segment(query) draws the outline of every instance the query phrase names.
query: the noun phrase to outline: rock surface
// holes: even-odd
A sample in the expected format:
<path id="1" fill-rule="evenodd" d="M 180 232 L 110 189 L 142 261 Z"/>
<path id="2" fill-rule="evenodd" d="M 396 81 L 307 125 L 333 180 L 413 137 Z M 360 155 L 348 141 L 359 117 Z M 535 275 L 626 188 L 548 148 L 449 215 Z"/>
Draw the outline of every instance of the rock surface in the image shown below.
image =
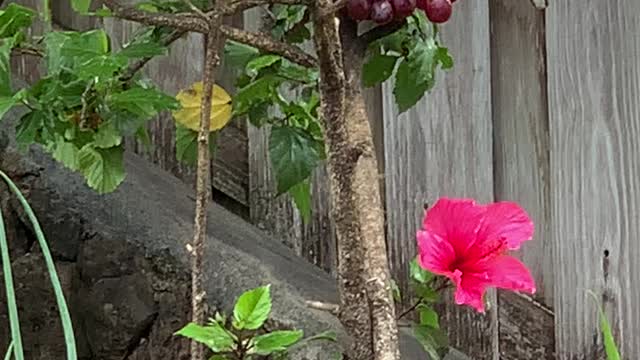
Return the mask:
<path id="1" fill-rule="evenodd" d="M 0 134 L 0 168 L 16 181 L 30 202 L 40 221 L 54 256 L 72 314 L 81 359 L 104 360 L 187 359 L 188 342 L 171 334 L 188 322 L 190 286 L 187 255 L 184 245 L 191 235 L 194 202 L 192 190 L 171 176 L 133 155 L 126 156 L 127 180 L 115 193 L 101 196 L 86 187 L 81 177 L 63 168 L 36 148 L 22 155 L 11 148 Z M 304 304 L 305 299 L 335 302 L 337 298 L 334 282 L 328 275 L 297 256 L 283 245 L 214 203 L 209 210 L 206 283 L 209 307 L 229 312 L 237 296 L 246 289 L 271 283 L 274 303 L 272 326 L 303 329 L 308 336 L 331 328 L 339 334 L 342 344 L 318 343 L 294 353 L 292 359 L 309 360 L 332 359 L 346 339 L 337 320 L 329 314 L 308 309 Z M 53 295 L 42 257 L 27 220 L 19 205 L 2 183 L 0 187 L 0 203 L 7 225 L 27 360 L 61 359 L 65 357 L 61 328 Z M 3 286 L 0 296 L 0 349 L 7 349 L 9 335 Z M 427 359 L 413 339 L 403 334 L 403 359 Z"/>

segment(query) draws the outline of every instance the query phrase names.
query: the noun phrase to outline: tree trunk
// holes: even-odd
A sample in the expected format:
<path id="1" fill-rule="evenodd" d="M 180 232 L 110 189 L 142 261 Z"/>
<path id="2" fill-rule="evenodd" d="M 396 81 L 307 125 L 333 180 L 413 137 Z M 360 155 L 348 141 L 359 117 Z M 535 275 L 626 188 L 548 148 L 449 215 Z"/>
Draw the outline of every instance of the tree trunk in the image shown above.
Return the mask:
<path id="1" fill-rule="evenodd" d="M 397 332 L 384 233 L 384 222 L 377 163 L 371 130 L 366 111 L 360 79 L 365 46 L 357 37 L 357 25 L 348 19 L 342 19 L 341 25 L 333 15 L 323 17 L 319 15 L 323 8 L 327 8 L 331 1 L 319 0 L 314 21 L 314 39 L 319 60 L 321 77 L 320 91 L 326 143 L 328 148 L 328 166 L 331 179 L 332 215 L 335 222 L 338 245 L 338 283 L 340 294 L 340 318 L 346 329 L 353 338 L 354 344 L 347 357 L 356 360 L 392 360 L 399 359 Z"/>

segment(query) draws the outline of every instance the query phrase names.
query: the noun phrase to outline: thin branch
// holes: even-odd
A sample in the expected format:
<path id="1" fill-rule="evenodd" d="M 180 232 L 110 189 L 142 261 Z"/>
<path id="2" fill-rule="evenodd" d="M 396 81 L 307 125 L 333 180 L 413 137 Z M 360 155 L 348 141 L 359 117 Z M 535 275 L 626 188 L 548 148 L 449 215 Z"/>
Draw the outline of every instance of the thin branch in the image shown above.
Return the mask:
<path id="1" fill-rule="evenodd" d="M 210 17 L 206 14 L 199 8 L 193 4 L 191 0 L 183 0 L 187 6 L 189 6 L 193 12 L 197 14 L 202 18 L 205 20 L 208 20 L 209 18 Z"/>
<path id="2" fill-rule="evenodd" d="M 419 299 L 421 300 L 417 301 L 410 307 L 397 316 L 397 318 L 395 319 L 399 320 L 401 319 L 413 311 L 419 306 L 422 301 L 422 299 Z"/>
<path id="3" fill-rule="evenodd" d="M 229 16 L 245 10 L 255 7 L 273 4 L 292 5 L 312 5 L 314 0 L 236 0 L 218 10 L 224 15 Z"/>
<path id="4" fill-rule="evenodd" d="M 243 30 L 227 25 L 222 25 L 219 30 L 229 39 L 252 46 L 261 50 L 277 54 L 283 56 L 291 61 L 306 67 L 313 67 L 317 66 L 317 59 L 297 47 L 284 42 L 277 41 L 265 34 Z"/>
<path id="5" fill-rule="evenodd" d="M 44 53 L 39 49 L 30 47 L 20 47 L 16 48 L 13 48 L 12 51 L 11 55 L 14 56 L 22 56 L 27 55 L 39 57 L 44 57 Z"/>
<path id="6" fill-rule="evenodd" d="M 340 309 L 339 310 L 339 305 L 331 303 L 319 302 L 321 301 L 306 300 L 305 303 L 309 308 L 328 312 L 336 316 L 338 316 Z"/>
<path id="7" fill-rule="evenodd" d="M 402 21 L 383 26 L 378 26 L 364 33 L 358 37 L 361 41 L 361 43 L 367 44 L 367 45 L 376 40 L 396 32 L 402 28 L 406 23 L 406 19 L 403 19 Z"/>
<path id="8" fill-rule="evenodd" d="M 117 0 L 103 0 L 104 5 L 108 7 L 116 17 L 153 26 L 168 26 L 180 30 L 200 32 L 206 34 L 209 28 L 207 21 L 192 13 L 167 14 L 151 13 L 128 6 L 124 6 Z"/>
<path id="9" fill-rule="evenodd" d="M 153 57 L 146 57 L 136 61 L 129 66 L 121 78 L 122 81 L 126 82 L 132 79 L 135 74 L 143 68 Z M 160 41 L 160 44 L 166 47 L 170 45 L 179 39 L 188 32 L 180 30 L 175 30 Z"/>

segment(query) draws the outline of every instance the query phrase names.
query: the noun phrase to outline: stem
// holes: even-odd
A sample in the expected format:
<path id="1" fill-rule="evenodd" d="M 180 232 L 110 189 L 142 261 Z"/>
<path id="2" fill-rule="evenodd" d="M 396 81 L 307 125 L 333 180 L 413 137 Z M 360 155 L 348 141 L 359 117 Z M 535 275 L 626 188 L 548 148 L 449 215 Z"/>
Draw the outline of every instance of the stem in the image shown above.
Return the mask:
<path id="1" fill-rule="evenodd" d="M 209 24 L 209 31 L 206 37 L 203 83 L 203 95 L 201 105 L 201 118 L 198 136 L 198 149 L 196 191 L 196 201 L 194 229 L 192 248 L 192 322 L 200 324 L 205 323 L 205 299 L 206 293 L 203 287 L 203 274 L 204 248 L 206 237 L 207 215 L 210 193 L 210 186 L 211 176 L 209 147 L 210 119 L 212 104 L 212 94 L 215 77 L 216 69 L 220 62 L 219 53 L 219 46 L 221 42 L 221 34 L 219 30 L 222 19 L 220 15 L 212 15 Z M 192 340 L 191 347 L 191 360 L 204 360 L 204 349 L 200 343 Z"/>
<path id="2" fill-rule="evenodd" d="M 127 82 L 133 78 L 137 72 L 141 70 L 148 62 L 155 57 L 146 57 L 141 59 L 140 59 L 130 65 L 124 73 L 121 78 L 122 82 Z M 160 43 L 164 46 L 168 46 L 179 39 L 186 34 L 186 31 L 175 30 L 165 38 L 162 39 Z"/>

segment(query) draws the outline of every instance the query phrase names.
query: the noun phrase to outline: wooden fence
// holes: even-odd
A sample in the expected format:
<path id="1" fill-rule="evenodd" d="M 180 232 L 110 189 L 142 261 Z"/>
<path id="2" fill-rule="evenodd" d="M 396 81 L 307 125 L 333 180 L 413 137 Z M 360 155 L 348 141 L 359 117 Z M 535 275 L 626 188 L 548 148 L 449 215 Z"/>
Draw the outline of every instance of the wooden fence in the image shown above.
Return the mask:
<path id="1" fill-rule="evenodd" d="M 595 303 L 588 298 L 587 289 L 597 293 L 603 303 L 625 359 L 640 359 L 640 59 L 640 2 L 636 0 L 552 0 L 547 11 L 537 11 L 528 0 L 463 0 L 456 2 L 453 20 L 442 28 L 443 39 L 456 60 L 454 69 L 438 79 L 436 89 L 409 112 L 398 116 L 388 83 L 367 93 L 385 191 L 388 245 L 393 275 L 406 288 L 408 262 L 415 256 L 415 236 L 425 203 L 431 203 L 441 196 L 473 197 L 483 202 L 506 199 L 520 202 L 528 211 L 536 223 L 536 236 L 519 254 L 535 275 L 538 291 L 534 297 L 502 292 L 489 294 L 492 307 L 483 317 L 463 308 L 446 304 L 443 321 L 449 328 L 452 344 L 477 359 L 604 359 Z M 214 161 L 216 199 L 253 223 L 278 236 L 296 252 L 330 272 L 335 272 L 336 253 L 329 207 L 328 181 L 325 169 L 318 169 L 313 176 L 313 221 L 304 225 L 288 198 L 275 198 L 267 150 L 268 129 L 256 129 L 238 121 L 224 131 L 218 158 Z M 194 35 L 173 45 L 171 56 L 153 61 L 145 70 L 164 90 L 173 93 L 200 78 L 202 39 Z M 156 148 L 147 158 L 191 183 L 194 173 L 175 163 L 172 122 L 163 117 L 149 125 Z M 96 20 L 82 19 L 72 13 L 66 1 L 55 0 L 54 16 L 61 24 L 78 29 L 99 25 Z M 132 24 L 106 20 L 105 25 L 115 40 L 122 41 L 132 34 Z M 256 11 L 229 21 L 255 27 L 260 15 Z"/>

